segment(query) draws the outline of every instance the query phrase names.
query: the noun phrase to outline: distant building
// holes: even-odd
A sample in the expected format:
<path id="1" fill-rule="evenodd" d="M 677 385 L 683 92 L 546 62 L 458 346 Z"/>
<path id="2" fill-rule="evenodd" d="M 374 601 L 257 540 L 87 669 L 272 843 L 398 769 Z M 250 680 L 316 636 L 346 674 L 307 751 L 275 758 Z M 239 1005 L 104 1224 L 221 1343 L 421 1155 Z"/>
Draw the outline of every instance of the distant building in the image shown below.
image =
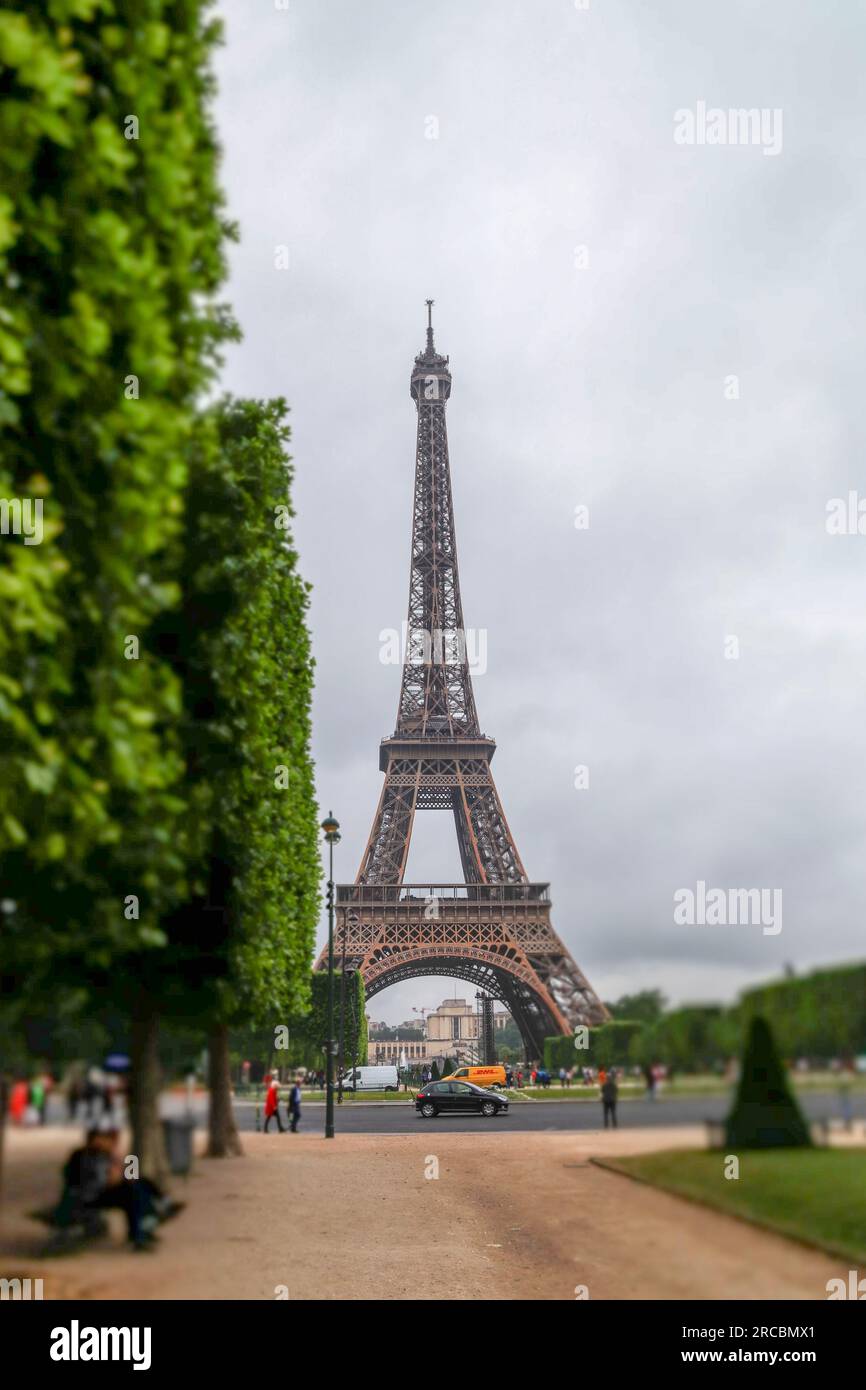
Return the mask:
<path id="1" fill-rule="evenodd" d="M 367 1061 L 368 1065 L 389 1064 L 398 1064 L 402 1053 L 406 1058 L 407 1062 L 411 1065 L 428 1060 L 427 1045 L 426 1041 L 396 1039 L 388 1040 L 378 1039 L 374 1036 L 368 1036 L 368 1052 Z"/>
<path id="2" fill-rule="evenodd" d="M 470 1044 L 476 1042 L 478 1035 L 478 1021 L 475 1009 L 462 998 L 444 999 L 438 1008 L 427 1015 L 426 1022 L 427 1040 L 429 1044 L 460 1043 Z"/>
<path id="3" fill-rule="evenodd" d="M 397 1038 L 386 1039 L 376 1034 L 394 1030 L 394 1025 L 375 1023 L 368 1018 L 368 1065 L 398 1063 L 402 1052 L 410 1065 L 443 1060 L 447 1057 L 460 1062 L 476 1061 L 478 1040 L 478 1018 L 476 1009 L 464 998 L 444 999 L 438 1008 L 428 1013 L 425 1022 L 426 1037 L 423 1041 L 402 1035 L 419 1030 L 420 1021 L 407 1020 L 397 1026 Z M 511 1020 L 510 1012 L 500 1007 L 495 1009 L 493 1017 L 495 1030 L 503 1030 Z"/>

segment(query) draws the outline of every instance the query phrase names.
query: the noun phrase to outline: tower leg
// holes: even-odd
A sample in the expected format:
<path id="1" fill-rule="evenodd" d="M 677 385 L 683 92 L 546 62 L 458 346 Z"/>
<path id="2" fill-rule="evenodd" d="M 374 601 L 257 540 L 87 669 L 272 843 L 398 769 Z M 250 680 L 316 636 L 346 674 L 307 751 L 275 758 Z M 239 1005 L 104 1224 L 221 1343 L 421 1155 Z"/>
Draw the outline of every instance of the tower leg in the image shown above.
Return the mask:
<path id="1" fill-rule="evenodd" d="M 373 824 L 356 881 L 360 884 L 375 883 L 399 883 L 403 881 L 417 802 L 420 763 L 414 781 L 409 785 L 398 785 L 390 776 L 386 776 Z"/>

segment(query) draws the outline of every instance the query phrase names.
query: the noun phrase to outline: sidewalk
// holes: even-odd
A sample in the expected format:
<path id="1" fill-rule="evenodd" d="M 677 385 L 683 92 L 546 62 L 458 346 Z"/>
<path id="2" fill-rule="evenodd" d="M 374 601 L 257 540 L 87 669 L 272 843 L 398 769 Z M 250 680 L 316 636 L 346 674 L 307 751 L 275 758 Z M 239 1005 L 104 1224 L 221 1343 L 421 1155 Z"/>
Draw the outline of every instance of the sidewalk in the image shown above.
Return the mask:
<path id="1" fill-rule="evenodd" d="M 25 1217 L 26 1210 L 44 1203 L 54 1193 L 61 1161 L 77 1139 L 78 1131 L 16 1131 L 8 1136 L 4 1221 L 0 1243 L 0 1277 L 43 1277 L 45 1299 L 274 1299 L 284 1286 L 290 1300 L 411 1299 L 428 1296 L 431 1288 L 450 1299 L 574 1300 L 576 1285 L 586 1285 L 591 1299 L 826 1298 L 826 1280 L 845 1274 L 832 1259 L 591 1165 L 589 1157 L 703 1146 L 703 1129 L 455 1134 L 431 1128 L 410 1136 L 342 1135 L 328 1142 L 316 1134 L 244 1134 L 245 1158 L 220 1161 L 197 1160 L 194 1176 L 176 1182 L 175 1195 L 190 1202 L 187 1210 L 166 1229 L 158 1253 L 130 1254 L 121 1239 L 122 1217 L 113 1240 L 73 1257 L 41 1259 L 45 1230 Z"/>

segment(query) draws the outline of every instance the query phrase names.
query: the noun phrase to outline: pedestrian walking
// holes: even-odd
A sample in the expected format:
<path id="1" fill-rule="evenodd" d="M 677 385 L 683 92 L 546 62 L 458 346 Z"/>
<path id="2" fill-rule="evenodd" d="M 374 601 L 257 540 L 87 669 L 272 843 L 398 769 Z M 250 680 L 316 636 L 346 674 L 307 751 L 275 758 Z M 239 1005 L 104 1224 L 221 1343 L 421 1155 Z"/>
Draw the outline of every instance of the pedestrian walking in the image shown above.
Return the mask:
<path id="1" fill-rule="evenodd" d="M 562 1066 L 559 1070 L 559 1076 L 561 1087 L 565 1087 L 567 1082 L 567 1073 L 565 1068 Z"/>
<path id="2" fill-rule="evenodd" d="M 850 1132 L 852 1125 L 851 1083 L 849 1077 L 843 1077 L 838 1088 L 843 1126 L 846 1132 Z"/>
<path id="3" fill-rule="evenodd" d="M 264 1132 L 268 1132 L 271 1120 L 275 1118 L 280 1133 L 285 1132 L 279 1111 L 279 1089 L 276 1077 L 272 1077 L 265 1097 L 264 1112 L 265 1117 Z"/>
<path id="4" fill-rule="evenodd" d="M 68 1120 L 72 1122 L 76 1121 L 78 1106 L 83 1101 L 84 1091 L 84 1084 L 80 1075 L 72 1073 L 69 1078 L 67 1085 L 67 1108 Z"/>
<path id="5" fill-rule="evenodd" d="M 603 1105 L 604 1125 L 605 1130 L 609 1127 L 609 1121 L 613 1128 L 617 1128 L 617 1108 L 618 1088 L 614 1071 L 606 1078 L 601 1087 L 601 1096 Z"/>
<path id="6" fill-rule="evenodd" d="M 29 1105 L 33 1110 L 40 1125 L 45 1123 L 45 1108 L 47 1100 L 46 1089 L 41 1077 L 37 1076 L 31 1080 L 29 1088 Z"/>
<path id="7" fill-rule="evenodd" d="M 29 1103 L 30 1089 L 29 1084 L 26 1080 L 20 1079 L 11 1085 L 8 1107 L 10 1117 L 13 1123 L 23 1125 L 26 1121 L 26 1114 Z"/>
<path id="8" fill-rule="evenodd" d="M 646 1092 L 647 1098 L 651 1101 L 655 1099 L 656 1078 L 652 1067 L 648 1064 L 644 1069 L 644 1077 L 646 1084 Z"/>
<path id="9" fill-rule="evenodd" d="M 291 1119 L 291 1132 L 297 1132 L 298 1124 L 301 1117 L 301 1088 L 296 1080 L 291 1088 L 288 1103 L 288 1108 Z"/>

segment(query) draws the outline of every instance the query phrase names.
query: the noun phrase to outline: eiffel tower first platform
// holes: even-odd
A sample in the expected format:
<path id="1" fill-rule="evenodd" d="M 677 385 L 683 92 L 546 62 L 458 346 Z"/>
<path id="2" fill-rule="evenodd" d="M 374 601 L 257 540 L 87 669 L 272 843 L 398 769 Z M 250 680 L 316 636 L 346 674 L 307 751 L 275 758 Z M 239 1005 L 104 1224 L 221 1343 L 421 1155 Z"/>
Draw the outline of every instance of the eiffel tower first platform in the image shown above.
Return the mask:
<path id="1" fill-rule="evenodd" d="M 396 983 L 418 976 L 454 976 L 486 991 L 504 1004 L 518 1025 L 530 1058 L 542 1058 L 544 1038 L 605 1021 L 607 1011 L 551 926 L 549 885 L 529 881 L 503 811 L 490 769 L 496 743 L 481 732 L 473 693 L 460 593 L 445 411 L 452 384 L 448 360 L 434 350 L 432 301 L 428 301 L 426 350 L 416 357 L 409 388 L 418 413 L 407 637 L 396 732 L 380 744 L 380 767 L 386 778 L 355 884 L 336 886 L 335 961 L 362 972 L 368 998 Z M 406 884 L 404 875 L 416 810 L 450 810 L 454 817 L 464 877 L 463 883 Z M 327 949 L 322 951 L 316 969 L 327 969 Z"/>

